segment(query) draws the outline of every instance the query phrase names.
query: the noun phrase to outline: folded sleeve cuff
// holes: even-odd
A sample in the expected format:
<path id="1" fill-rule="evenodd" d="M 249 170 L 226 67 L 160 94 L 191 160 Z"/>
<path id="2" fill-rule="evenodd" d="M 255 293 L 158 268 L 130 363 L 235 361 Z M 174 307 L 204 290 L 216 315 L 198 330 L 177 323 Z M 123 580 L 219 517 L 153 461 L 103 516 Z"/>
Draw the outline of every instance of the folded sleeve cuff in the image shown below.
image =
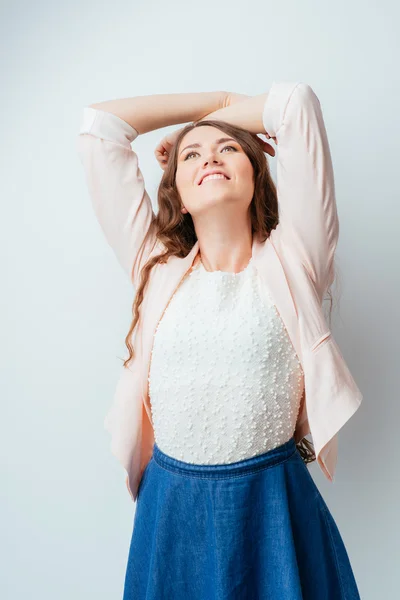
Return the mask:
<path id="1" fill-rule="evenodd" d="M 131 143 L 139 134 L 137 130 L 125 121 L 112 113 L 86 106 L 82 113 L 79 134 L 89 134 L 102 139 L 117 143 L 129 148 Z"/>
<path id="2" fill-rule="evenodd" d="M 286 82 L 288 81 L 279 82 L 273 81 L 269 91 L 264 105 L 262 118 L 265 131 L 272 137 L 275 137 L 281 125 L 283 124 L 286 108 L 290 98 L 294 90 L 300 82 Z"/>

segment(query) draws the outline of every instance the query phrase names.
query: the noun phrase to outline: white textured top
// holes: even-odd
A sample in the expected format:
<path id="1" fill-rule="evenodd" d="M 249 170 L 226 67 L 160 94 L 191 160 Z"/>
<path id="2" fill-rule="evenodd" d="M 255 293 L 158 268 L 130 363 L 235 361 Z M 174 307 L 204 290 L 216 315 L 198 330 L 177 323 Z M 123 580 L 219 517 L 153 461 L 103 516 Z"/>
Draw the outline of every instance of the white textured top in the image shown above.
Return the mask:
<path id="1" fill-rule="evenodd" d="M 263 453 L 288 441 L 294 432 L 304 385 L 303 372 L 292 343 L 276 308 L 269 296 L 263 291 L 252 257 L 245 269 L 238 273 L 219 271 L 207 271 L 201 261 L 191 269 L 176 290 L 156 328 L 151 356 L 149 379 L 149 392 L 156 444 L 163 452 L 180 460 L 200 464 L 231 463 Z"/>

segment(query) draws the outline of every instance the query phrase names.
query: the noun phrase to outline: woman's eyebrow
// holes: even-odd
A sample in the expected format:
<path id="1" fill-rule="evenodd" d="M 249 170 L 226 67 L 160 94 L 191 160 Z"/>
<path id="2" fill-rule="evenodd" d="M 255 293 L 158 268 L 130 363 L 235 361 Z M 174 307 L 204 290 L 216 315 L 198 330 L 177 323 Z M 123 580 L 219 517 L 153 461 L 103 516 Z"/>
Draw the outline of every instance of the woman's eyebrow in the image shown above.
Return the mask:
<path id="1" fill-rule="evenodd" d="M 229 141 L 236 141 L 235 139 L 228 137 L 223 137 L 218 139 L 217 139 L 214 144 L 217 145 L 224 142 Z M 183 151 L 189 148 L 197 148 L 201 147 L 201 144 L 197 143 L 192 143 L 194 144 L 189 145 L 182 149 L 183 150 L 179 153 L 182 154 Z"/>

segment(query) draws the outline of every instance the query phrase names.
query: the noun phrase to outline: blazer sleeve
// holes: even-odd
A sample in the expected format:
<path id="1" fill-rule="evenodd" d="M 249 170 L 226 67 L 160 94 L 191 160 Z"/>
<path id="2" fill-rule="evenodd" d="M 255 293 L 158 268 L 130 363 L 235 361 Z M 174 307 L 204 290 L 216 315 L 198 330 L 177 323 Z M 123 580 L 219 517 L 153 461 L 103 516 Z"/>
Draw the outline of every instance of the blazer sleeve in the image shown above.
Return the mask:
<path id="1" fill-rule="evenodd" d="M 108 242 L 120 263 L 136 288 L 141 268 L 146 261 L 155 243 L 155 234 L 150 231 L 150 226 L 155 215 L 148 195 L 135 151 L 131 149 L 131 144 L 139 134 L 135 128 L 114 114 L 89 107 L 84 107 L 77 143 L 77 150 L 84 169 L 88 188 L 95 214 Z"/>
<path id="2" fill-rule="evenodd" d="M 291 248 L 295 255 L 301 260 L 321 299 L 334 278 L 333 264 L 339 231 L 332 160 L 320 102 L 313 90 L 308 84 L 300 82 L 273 82 L 265 103 L 262 117 L 265 131 L 277 140 L 277 189 L 279 216 L 279 223 L 276 229 L 280 236 L 284 245 Z"/>

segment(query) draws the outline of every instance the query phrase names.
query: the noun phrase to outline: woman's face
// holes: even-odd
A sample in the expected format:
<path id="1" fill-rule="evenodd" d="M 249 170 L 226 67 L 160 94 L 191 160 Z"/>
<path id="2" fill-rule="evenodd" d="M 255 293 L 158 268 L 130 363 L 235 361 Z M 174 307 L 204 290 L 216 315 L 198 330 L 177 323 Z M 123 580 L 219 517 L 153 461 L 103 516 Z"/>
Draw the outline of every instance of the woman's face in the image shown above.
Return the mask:
<path id="1" fill-rule="evenodd" d="M 239 143 L 222 131 L 213 126 L 200 126 L 189 131 L 181 141 L 178 151 L 176 178 L 177 188 L 185 208 L 182 212 L 188 212 L 195 217 L 212 206 L 220 206 L 226 209 L 230 205 L 234 204 L 243 209 L 247 209 L 252 199 L 254 193 L 253 170 L 252 164 Z M 211 170 L 221 171 L 229 179 L 221 178 L 201 179 Z"/>

